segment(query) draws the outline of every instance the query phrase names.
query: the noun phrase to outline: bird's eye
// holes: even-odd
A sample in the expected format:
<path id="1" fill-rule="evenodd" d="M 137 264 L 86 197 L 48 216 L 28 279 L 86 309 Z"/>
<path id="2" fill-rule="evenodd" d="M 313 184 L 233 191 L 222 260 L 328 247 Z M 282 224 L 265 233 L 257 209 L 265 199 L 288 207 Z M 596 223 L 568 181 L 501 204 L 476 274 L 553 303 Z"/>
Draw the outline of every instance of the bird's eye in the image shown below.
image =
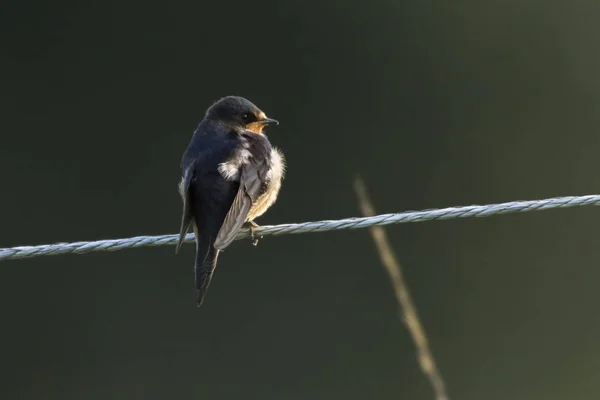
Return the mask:
<path id="1" fill-rule="evenodd" d="M 255 120 L 255 116 L 251 113 L 244 113 L 242 116 L 243 120 L 248 123 L 253 122 Z"/>

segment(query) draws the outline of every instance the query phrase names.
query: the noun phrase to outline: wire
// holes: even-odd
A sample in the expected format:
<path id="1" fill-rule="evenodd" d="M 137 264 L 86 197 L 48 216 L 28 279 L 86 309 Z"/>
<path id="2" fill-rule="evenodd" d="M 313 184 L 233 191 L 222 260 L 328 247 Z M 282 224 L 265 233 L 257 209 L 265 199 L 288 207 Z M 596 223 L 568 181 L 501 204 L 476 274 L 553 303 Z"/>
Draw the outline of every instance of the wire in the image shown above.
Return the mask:
<path id="1" fill-rule="evenodd" d="M 485 217 L 502 214 L 595 205 L 600 205 L 600 195 L 560 197 L 540 200 L 524 201 L 517 201 L 495 204 L 466 206 L 378 215 L 371 217 L 355 218 L 275 225 L 271 226 L 262 226 L 255 230 L 255 236 L 259 237 L 271 235 L 279 235 L 329 231 L 345 229 L 356 229 L 370 227 L 376 225 L 386 225 L 402 223 L 477 217 Z M 24 246 L 0 249 L 0 260 L 18 259 L 31 257 L 72 253 L 80 254 L 96 251 L 116 251 L 131 248 L 154 246 L 175 245 L 179 235 L 142 236 L 120 239 L 92 241 L 88 242 L 59 243 L 50 245 Z M 236 240 L 247 238 L 251 235 L 246 228 L 238 233 Z M 193 234 L 188 234 L 185 242 L 192 242 L 194 238 Z"/>

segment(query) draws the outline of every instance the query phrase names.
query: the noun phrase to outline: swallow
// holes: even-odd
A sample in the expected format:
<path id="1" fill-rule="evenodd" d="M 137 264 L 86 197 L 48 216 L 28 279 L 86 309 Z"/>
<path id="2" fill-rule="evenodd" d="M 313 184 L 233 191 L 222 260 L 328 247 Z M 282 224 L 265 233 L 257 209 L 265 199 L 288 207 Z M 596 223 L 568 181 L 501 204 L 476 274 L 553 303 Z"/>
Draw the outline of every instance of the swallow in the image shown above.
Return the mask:
<path id="1" fill-rule="evenodd" d="M 265 213 L 277 200 L 285 170 L 285 158 L 280 150 L 272 146 L 264 132 L 266 126 L 280 124 L 277 120 L 269 118 L 255 105 L 247 99 L 237 96 L 226 96 L 208 108 L 203 119 L 197 127 L 181 160 L 182 177 L 178 187 L 183 203 L 179 240 L 176 249 L 177 254 L 191 225 L 195 234 L 196 251 L 194 271 L 197 296 L 197 307 L 201 306 L 205 298 L 215 270 L 219 253 L 230 245 L 244 224 L 248 224 L 254 240 L 254 230 L 259 226 L 253 221 Z"/>

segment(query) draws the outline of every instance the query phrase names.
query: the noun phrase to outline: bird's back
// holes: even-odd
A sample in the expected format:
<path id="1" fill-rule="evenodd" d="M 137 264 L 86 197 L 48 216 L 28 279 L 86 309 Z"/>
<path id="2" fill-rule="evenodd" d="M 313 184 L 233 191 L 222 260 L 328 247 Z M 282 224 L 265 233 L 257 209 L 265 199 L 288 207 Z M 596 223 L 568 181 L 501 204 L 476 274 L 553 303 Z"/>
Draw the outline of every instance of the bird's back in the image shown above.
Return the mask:
<path id="1" fill-rule="evenodd" d="M 239 139 L 236 134 L 229 132 L 225 127 L 201 123 L 190 143 L 182 159 L 182 167 L 184 172 L 191 168 L 192 178 L 190 184 L 190 192 L 192 209 L 198 232 L 209 235 L 208 240 L 213 242 L 220 227 L 234 199 L 239 187 L 239 182 L 225 180 L 218 170 L 218 165 L 229 159 L 240 143 Z"/>

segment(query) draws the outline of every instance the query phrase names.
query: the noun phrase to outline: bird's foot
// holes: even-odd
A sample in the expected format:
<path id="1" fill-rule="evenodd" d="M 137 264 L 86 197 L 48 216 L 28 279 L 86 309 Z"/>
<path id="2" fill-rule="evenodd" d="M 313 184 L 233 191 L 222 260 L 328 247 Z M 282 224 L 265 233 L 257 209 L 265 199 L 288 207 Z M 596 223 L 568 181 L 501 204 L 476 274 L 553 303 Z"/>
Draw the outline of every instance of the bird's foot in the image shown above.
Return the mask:
<path id="1" fill-rule="evenodd" d="M 254 246 L 257 246 L 259 239 L 260 238 L 256 238 L 254 233 L 255 229 L 259 228 L 260 226 L 253 221 L 249 221 L 249 229 L 251 237 L 252 242 Z M 263 236 L 260 236 L 261 240 Z"/>

